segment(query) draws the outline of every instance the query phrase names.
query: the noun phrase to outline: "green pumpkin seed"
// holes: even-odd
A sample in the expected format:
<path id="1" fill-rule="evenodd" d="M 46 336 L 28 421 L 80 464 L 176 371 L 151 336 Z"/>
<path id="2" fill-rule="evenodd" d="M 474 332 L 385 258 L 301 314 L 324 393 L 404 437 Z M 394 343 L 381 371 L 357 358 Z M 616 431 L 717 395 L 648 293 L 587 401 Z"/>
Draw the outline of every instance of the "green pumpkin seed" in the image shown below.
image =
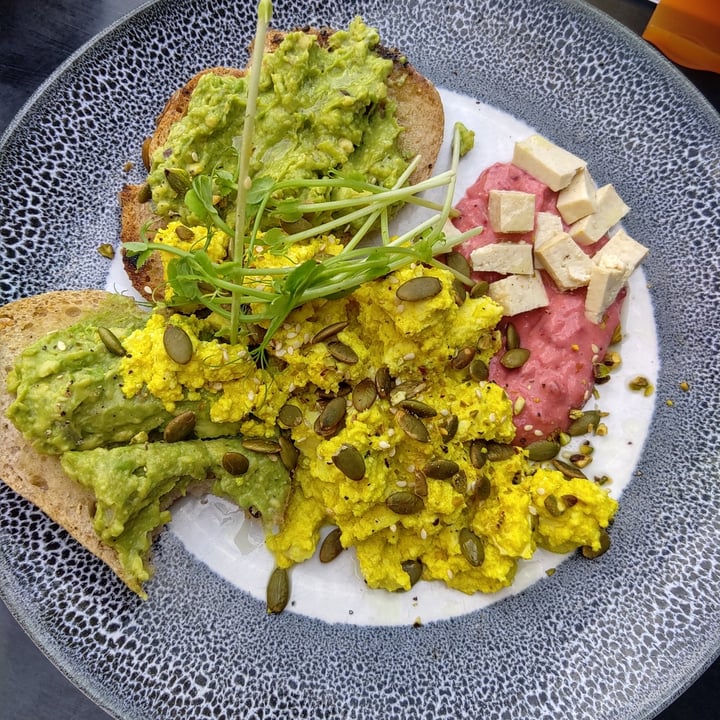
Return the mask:
<path id="1" fill-rule="evenodd" d="M 461 470 L 450 478 L 450 483 L 456 492 L 464 495 L 467 491 L 467 478 L 466 474 L 463 470 Z"/>
<path id="2" fill-rule="evenodd" d="M 400 427 L 407 436 L 419 442 L 425 443 L 429 442 L 430 438 L 428 430 L 422 419 L 407 411 L 400 409 L 396 414 L 396 419 Z"/>
<path id="3" fill-rule="evenodd" d="M 471 463 L 476 469 L 480 469 L 484 466 L 488 459 L 487 444 L 485 441 L 479 440 L 473 440 L 471 443 L 469 453 Z"/>
<path id="4" fill-rule="evenodd" d="M 143 183 L 138 190 L 136 197 L 138 203 L 143 204 L 149 202 L 152 198 L 152 191 L 149 183 Z"/>
<path id="5" fill-rule="evenodd" d="M 413 587 L 421 578 L 423 570 L 422 562 L 418 559 L 409 559 L 402 562 L 401 565 L 402 569 L 407 573 L 410 579 L 410 586 Z"/>
<path id="6" fill-rule="evenodd" d="M 397 288 L 396 295 L 399 300 L 413 302 L 425 300 L 433 297 L 439 294 L 442 289 L 442 284 L 438 278 L 430 276 L 421 276 L 406 281 Z"/>
<path id="7" fill-rule="evenodd" d="M 425 418 L 435 417 L 437 414 L 437 410 L 430 405 L 421 401 L 414 399 L 406 399 L 397 404 L 402 408 L 418 417 Z"/>
<path id="8" fill-rule="evenodd" d="M 98 246 L 97 250 L 100 255 L 108 259 L 112 260 L 115 255 L 115 249 L 113 245 L 109 243 L 102 243 Z"/>
<path id="9" fill-rule="evenodd" d="M 244 448 L 250 451 L 262 454 L 278 454 L 280 451 L 280 445 L 277 440 L 268 438 L 256 437 L 258 438 L 245 438 L 240 442 Z"/>
<path id="10" fill-rule="evenodd" d="M 490 480 L 487 476 L 483 476 L 478 479 L 477 484 L 474 490 L 474 497 L 479 501 L 483 501 L 489 498 L 492 490 L 492 484 Z"/>
<path id="11" fill-rule="evenodd" d="M 471 362 L 469 366 L 469 374 L 472 379 L 479 382 L 488 380 L 489 376 L 489 370 L 487 364 L 480 358 L 475 357 Z"/>
<path id="12" fill-rule="evenodd" d="M 578 417 L 573 420 L 568 427 L 567 432 L 570 436 L 578 436 L 589 433 L 596 429 L 600 423 L 601 419 L 600 411 L 594 410 L 584 412 Z"/>
<path id="13" fill-rule="evenodd" d="M 326 563 L 330 562 L 340 555 L 345 548 L 341 545 L 341 529 L 338 526 L 329 533 L 325 537 L 320 547 L 319 554 L 319 562 Z"/>
<path id="14" fill-rule="evenodd" d="M 451 269 L 469 279 L 471 272 L 470 266 L 464 255 L 456 251 L 451 251 L 445 255 L 445 263 Z"/>
<path id="15" fill-rule="evenodd" d="M 563 473 L 564 476 L 568 478 L 583 479 L 587 479 L 587 477 L 580 469 L 573 465 L 562 461 L 556 458 L 555 457 L 552 461 L 553 466 L 558 470 Z"/>
<path id="16" fill-rule="evenodd" d="M 163 435 L 164 440 L 169 443 L 181 441 L 189 436 L 193 432 L 196 421 L 196 417 L 194 411 L 187 411 L 171 419 L 165 427 Z"/>
<path id="17" fill-rule="evenodd" d="M 191 186 L 191 177 L 187 170 L 180 168 L 166 168 L 164 172 L 167 182 L 170 187 L 176 194 L 184 196 Z"/>
<path id="18" fill-rule="evenodd" d="M 189 363 L 192 358 L 193 352 L 193 347 L 189 336 L 182 328 L 174 324 L 168 324 L 165 329 L 163 337 L 163 342 L 165 350 L 169 357 L 175 362 L 182 365 Z"/>
<path id="19" fill-rule="evenodd" d="M 555 495 L 551 494 L 546 496 L 543 503 L 546 511 L 553 517 L 560 517 L 563 513 L 565 509 L 560 503 Z"/>
<path id="20" fill-rule="evenodd" d="M 98 334 L 105 348 L 112 354 L 116 356 L 126 356 L 126 351 L 122 344 L 115 334 L 112 331 L 105 327 L 98 327 Z"/>
<path id="21" fill-rule="evenodd" d="M 470 291 L 470 298 L 476 299 L 480 297 L 487 296 L 489 291 L 489 282 L 485 281 L 480 281 L 473 285 Z"/>
<path id="22" fill-rule="evenodd" d="M 527 447 L 528 458 L 532 461 L 539 462 L 550 460 L 556 456 L 560 449 L 560 443 L 549 440 L 540 440 L 529 444 Z"/>
<path id="23" fill-rule="evenodd" d="M 340 321 L 327 326 L 318 331 L 312 338 L 311 343 L 314 344 L 324 342 L 330 339 L 349 326 L 347 321 Z"/>
<path id="24" fill-rule="evenodd" d="M 451 368 L 458 370 L 466 368 L 471 363 L 474 358 L 476 353 L 476 349 L 472 347 L 465 347 L 459 349 L 451 361 Z"/>
<path id="25" fill-rule="evenodd" d="M 504 352 L 500 359 L 500 363 L 507 369 L 517 369 L 523 366 L 530 356 L 530 350 L 525 348 L 517 347 Z"/>
<path id="26" fill-rule="evenodd" d="M 458 464 L 451 460 L 443 459 L 439 459 L 428 462 L 423 469 L 424 474 L 428 477 L 435 479 L 441 479 L 446 480 L 451 478 L 459 472 L 460 468 Z"/>
<path id="27" fill-rule="evenodd" d="M 463 555 L 470 565 L 477 567 L 483 564 L 485 557 L 484 546 L 481 539 L 477 535 L 467 528 L 462 528 L 459 534 L 460 548 Z"/>
<path id="28" fill-rule="evenodd" d="M 281 434 L 278 439 L 280 459 L 285 468 L 290 471 L 294 470 L 296 468 L 300 453 L 292 441 L 287 437 Z"/>
<path id="29" fill-rule="evenodd" d="M 427 383 L 423 381 L 406 381 L 394 386 L 390 389 L 389 397 L 391 404 L 398 405 L 403 401 L 412 399 L 422 392 L 427 387 Z"/>
<path id="30" fill-rule="evenodd" d="M 438 423 L 438 428 L 444 443 L 449 443 L 454 439 L 459 427 L 459 420 L 456 414 L 451 414 L 442 418 Z"/>
<path id="31" fill-rule="evenodd" d="M 388 368 L 386 366 L 382 366 L 376 371 L 375 378 L 375 383 L 378 396 L 382 399 L 387 399 L 389 396 L 394 384 Z"/>
<path id="32" fill-rule="evenodd" d="M 302 423 L 303 418 L 303 414 L 300 408 L 295 405 L 287 403 L 281 407 L 278 413 L 278 421 L 287 428 L 296 427 Z"/>
<path id="33" fill-rule="evenodd" d="M 489 441 L 486 446 L 487 450 L 487 457 L 490 462 L 498 462 L 507 460 L 511 458 L 515 455 L 515 449 L 512 445 L 504 444 L 493 441 Z"/>
<path id="34" fill-rule="evenodd" d="M 356 364 L 359 359 L 356 352 L 349 346 L 337 340 L 327 343 L 328 350 L 333 358 L 340 362 L 348 364 Z"/>
<path id="35" fill-rule="evenodd" d="M 427 497 L 428 491 L 427 481 L 426 477 L 422 471 L 415 471 L 414 476 L 414 480 L 412 484 L 415 494 L 421 497 Z"/>
<path id="36" fill-rule="evenodd" d="M 314 423 L 314 428 L 315 432 L 323 437 L 327 438 L 332 436 L 338 432 L 344 422 L 346 414 L 346 401 L 344 397 L 338 397 L 329 401 Z"/>
<path id="37" fill-rule="evenodd" d="M 456 305 L 461 306 L 465 301 L 467 297 L 467 291 L 463 283 L 458 279 L 454 278 L 452 282 L 452 288 L 455 301 Z"/>
<path id="38" fill-rule="evenodd" d="M 421 512 L 425 507 L 423 499 L 415 493 L 408 491 L 398 491 L 387 497 L 385 503 L 388 508 L 397 514 L 404 515 L 412 515 Z"/>
<path id="39" fill-rule="evenodd" d="M 362 480 L 365 474 L 366 468 L 364 459 L 361 453 L 352 445 L 344 444 L 336 454 L 332 457 L 332 461 L 343 474 L 350 479 L 356 481 Z"/>
<path id="40" fill-rule="evenodd" d="M 175 230 L 175 233 L 180 240 L 186 242 L 190 242 L 194 240 L 195 236 L 192 230 L 184 225 L 178 225 Z"/>
<path id="41" fill-rule="evenodd" d="M 595 550 L 590 546 L 584 546 L 581 548 L 581 552 L 584 557 L 590 559 L 594 559 L 601 556 L 610 548 L 611 542 L 610 537 L 606 530 L 602 529 L 600 531 L 600 549 Z"/>
<path id="42" fill-rule="evenodd" d="M 266 595 L 267 612 L 271 614 L 277 614 L 282 612 L 287 605 L 290 595 L 290 584 L 288 571 L 284 568 L 276 567 L 273 571 L 271 575 L 267 586 Z"/>
<path id="43" fill-rule="evenodd" d="M 373 380 L 366 378 L 360 382 L 353 388 L 352 395 L 352 402 L 354 407 L 358 412 L 362 412 L 370 408 L 374 403 L 378 395 L 376 386 Z"/>
<path id="44" fill-rule="evenodd" d="M 142 161 L 146 171 L 150 173 L 151 167 L 151 154 L 150 149 L 152 141 L 152 137 L 146 137 L 142 143 L 141 152 Z"/>
<path id="45" fill-rule="evenodd" d="M 222 466 L 227 472 L 234 476 L 239 476 L 245 474 L 249 468 L 249 460 L 243 453 L 232 451 L 227 451 L 222 458 Z"/>
<path id="46" fill-rule="evenodd" d="M 512 323 L 508 323 L 506 330 L 506 346 L 507 350 L 511 350 L 520 348 L 520 338 L 517 329 Z"/>

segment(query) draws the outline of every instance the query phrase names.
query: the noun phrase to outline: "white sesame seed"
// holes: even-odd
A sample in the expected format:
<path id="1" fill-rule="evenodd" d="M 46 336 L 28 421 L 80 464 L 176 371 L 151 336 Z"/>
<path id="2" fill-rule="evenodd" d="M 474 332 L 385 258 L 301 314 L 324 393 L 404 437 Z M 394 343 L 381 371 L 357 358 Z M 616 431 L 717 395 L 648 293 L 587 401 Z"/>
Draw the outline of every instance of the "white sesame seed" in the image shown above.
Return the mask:
<path id="1" fill-rule="evenodd" d="M 292 346 L 288 346 L 287 350 L 287 354 L 290 355 L 291 355 L 294 353 L 295 349 L 295 347 L 291 345 Z"/>
<path id="2" fill-rule="evenodd" d="M 255 399 L 255 394 L 252 390 L 247 393 L 247 397 L 250 402 L 253 402 Z"/>
<path id="3" fill-rule="evenodd" d="M 413 352 L 411 352 L 404 355 L 403 359 L 407 361 L 410 361 L 415 359 L 415 353 Z"/>
<path id="4" fill-rule="evenodd" d="M 293 339 L 297 337 L 297 332 L 293 331 L 291 331 L 286 334 L 287 339 Z"/>
<path id="5" fill-rule="evenodd" d="M 400 480 L 396 481 L 396 487 L 403 487 L 401 488 L 407 487 L 408 484 L 406 480 Z"/>
<path id="6" fill-rule="evenodd" d="M 528 509 L 529 509 L 529 513 L 536 516 L 538 513 L 537 509 L 532 505 L 530 505 Z"/>
<path id="7" fill-rule="evenodd" d="M 450 411 L 447 409 L 445 408 L 440 411 L 440 415 L 441 415 L 444 417 L 446 417 L 450 415 Z"/>
<path id="8" fill-rule="evenodd" d="M 596 344 L 592 343 L 591 348 L 592 352 L 596 354 L 599 353 L 599 348 Z"/>
<path id="9" fill-rule="evenodd" d="M 381 440 L 378 444 L 378 448 L 385 450 L 389 449 L 392 446 L 387 441 L 383 440 Z"/>
<path id="10" fill-rule="evenodd" d="M 523 429 L 527 432 L 532 431 L 534 426 L 531 424 L 526 424 Z"/>
<path id="11" fill-rule="evenodd" d="M 395 524 L 393 524 L 389 526 L 389 530 L 394 533 L 395 532 L 397 531 L 397 525 Z"/>
<path id="12" fill-rule="evenodd" d="M 386 433 L 388 437 L 390 437 L 394 436 L 395 432 L 395 429 L 391 427 L 392 428 L 388 428 Z"/>
<path id="13" fill-rule="evenodd" d="M 447 575 L 448 579 L 453 579 L 454 575 L 453 571 L 450 569 L 447 570 Z"/>
<path id="14" fill-rule="evenodd" d="M 57 349 L 60 351 L 65 351 L 67 348 L 66 344 L 61 340 L 57 342 Z"/>
<path id="15" fill-rule="evenodd" d="M 427 538 L 427 532 L 423 527 L 420 532 L 420 536 L 422 540 L 426 540 Z"/>
<path id="16" fill-rule="evenodd" d="M 538 489 L 537 487 L 537 494 L 540 496 L 544 496 L 546 491 L 543 487 L 539 487 Z"/>
<path id="17" fill-rule="evenodd" d="M 400 313 L 404 312 L 404 304 L 400 303 L 398 303 L 396 310 Z"/>
<path id="18" fill-rule="evenodd" d="M 534 435 L 538 437 L 542 437 L 543 435 L 543 431 L 539 429 L 535 429 L 534 431 Z"/>

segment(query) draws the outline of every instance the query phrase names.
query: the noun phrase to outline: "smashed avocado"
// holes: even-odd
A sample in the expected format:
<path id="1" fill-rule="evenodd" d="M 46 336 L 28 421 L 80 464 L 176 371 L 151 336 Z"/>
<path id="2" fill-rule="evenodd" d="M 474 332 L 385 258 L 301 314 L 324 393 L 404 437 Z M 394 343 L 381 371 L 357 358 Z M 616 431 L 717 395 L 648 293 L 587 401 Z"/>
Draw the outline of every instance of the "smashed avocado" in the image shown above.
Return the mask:
<path id="1" fill-rule="evenodd" d="M 291 180 L 325 177 L 334 172 L 386 187 L 392 187 L 409 164 L 396 143 L 401 130 L 395 118 L 395 105 L 388 99 L 387 82 L 394 63 L 376 53 L 380 34 L 356 17 L 346 30 L 334 32 L 323 46 L 314 34 L 299 31 L 288 33 L 274 52 L 264 54 L 249 176 L 253 179 Z M 242 134 L 248 82 L 245 76 L 209 72 L 202 76 L 192 94 L 186 115 L 172 126 L 165 145 L 154 152 L 148 180 L 158 215 L 178 215 L 188 225 L 198 222 L 184 203 L 184 189 L 194 176 L 214 174 L 217 196 L 227 195 L 226 214 L 230 210 L 232 194 L 223 185 L 223 177 L 234 176 L 238 165 L 233 140 Z M 302 190 L 299 198 L 308 203 L 334 198 L 332 189 L 315 187 Z"/>

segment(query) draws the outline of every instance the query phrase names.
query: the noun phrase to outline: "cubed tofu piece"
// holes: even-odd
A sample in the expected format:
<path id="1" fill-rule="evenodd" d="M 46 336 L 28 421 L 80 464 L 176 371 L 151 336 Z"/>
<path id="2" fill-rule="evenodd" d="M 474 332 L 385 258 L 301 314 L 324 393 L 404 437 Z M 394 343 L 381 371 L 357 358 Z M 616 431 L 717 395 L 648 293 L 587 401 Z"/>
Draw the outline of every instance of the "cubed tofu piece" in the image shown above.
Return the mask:
<path id="1" fill-rule="evenodd" d="M 545 269 L 550 275 L 560 290 L 570 290 L 587 285 L 594 265 L 593 260 L 589 257 L 583 251 L 568 233 L 562 231 L 546 242 L 537 250 L 537 254 L 542 262 Z"/>
<path id="2" fill-rule="evenodd" d="M 593 257 L 593 262 L 598 265 L 606 261 L 606 259 L 612 257 L 616 258 L 624 264 L 626 269 L 623 282 L 627 281 L 632 273 L 649 252 L 647 248 L 627 234 L 624 230 L 619 229 Z"/>
<path id="3" fill-rule="evenodd" d="M 497 233 L 522 233 L 532 231 L 534 227 L 535 207 L 535 194 L 518 191 L 490 190 L 488 201 L 488 214 L 491 227 Z"/>
<path id="4" fill-rule="evenodd" d="M 577 242 L 583 245 L 593 244 L 599 240 L 631 210 L 618 194 L 613 185 L 609 184 L 598 189 L 596 193 L 596 207 L 595 211 L 572 224 L 570 228 L 570 233 Z"/>
<path id="5" fill-rule="evenodd" d="M 536 268 L 543 269 L 542 261 L 537 254 L 537 249 L 557 234 L 564 231 L 562 220 L 558 215 L 548 212 L 540 212 L 536 214 L 535 223 L 535 227 L 533 237 L 534 251 L 534 263 Z"/>
<path id="6" fill-rule="evenodd" d="M 619 257 L 612 255 L 607 255 L 594 265 L 587 288 L 584 311 L 586 318 L 592 323 L 597 324 L 601 322 L 608 307 L 613 303 L 626 281 L 627 266 Z"/>
<path id="7" fill-rule="evenodd" d="M 557 208 L 561 215 L 564 222 L 569 225 L 592 213 L 597 209 L 596 186 L 587 168 L 579 170 L 568 186 L 559 192 L 557 200 Z"/>
<path id="8" fill-rule="evenodd" d="M 474 271 L 493 272 L 503 274 L 509 274 L 532 275 L 534 271 L 533 250 L 532 245 L 525 243 L 502 242 L 489 244 L 476 249 L 471 254 L 471 260 Z"/>
<path id="9" fill-rule="evenodd" d="M 548 299 L 542 279 L 538 272 L 533 275 L 510 275 L 500 280 L 490 283 L 488 293 L 491 298 L 502 306 L 505 316 L 513 316 L 540 307 L 548 306 Z"/>
<path id="10" fill-rule="evenodd" d="M 522 169 L 557 192 L 568 186 L 578 171 L 586 167 L 586 162 L 564 149 L 558 146 L 539 134 L 534 134 L 523 140 L 515 143 L 512 163 Z"/>

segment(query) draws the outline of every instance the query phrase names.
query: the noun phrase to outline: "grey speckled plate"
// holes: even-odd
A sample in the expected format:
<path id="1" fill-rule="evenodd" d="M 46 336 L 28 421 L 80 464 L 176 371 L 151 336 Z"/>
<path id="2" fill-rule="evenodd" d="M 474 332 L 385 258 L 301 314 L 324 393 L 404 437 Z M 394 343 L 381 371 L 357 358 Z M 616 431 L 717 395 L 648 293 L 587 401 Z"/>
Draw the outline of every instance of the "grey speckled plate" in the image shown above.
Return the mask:
<path id="1" fill-rule="evenodd" d="M 718 458 L 720 285 L 720 117 L 659 55 L 613 22 L 582 4 L 565 0 L 520 3 L 504 0 L 432 3 L 413 0 L 325 1 L 279 0 L 274 25 L 345 24 L 357 13 L 380 28 L 385 43 L 403 48 L 419 69 L 443 87 L 476 97 L 522 119 L 607 173 L 634 210 L 625 228 L 652 248 L 646 271 L 657 318 L 661 358 L 657 409 L 640 465 L 626 490 L 613 531 L 614 550 L 595 563 L 565 561 L 553 577 L 486 609 L 419 628 L 330 625 L 290 613 L 268 618 L 261 603 L 220 579 L 191 557 L 170 532 L 157 543 L 157 574 L 148 603 L 139 601 L 53 524 L 3 486 L 0 490 L 0 586 L 3 598 L 48 656 L 100 705 L 119 718 L 433 718 L 649 718 L 674 698 L 716 655 L 720 646 L 720 471 Z M 4 301 L 52 288 L 103 285 L 107 268 L 90 249 L 117 232 L 115 193 L 125 178 L 123 162 L 133 159 L 167 93 L 205 65 L 243 65 L 255 8 L 232 0 L 169 0 L 144 8 L 85 48 L 56 74 L 4 136 L 0 164 L 0 299 Z M 691 392 L 679 392 L 682 380 L 691 382 Z"/>

